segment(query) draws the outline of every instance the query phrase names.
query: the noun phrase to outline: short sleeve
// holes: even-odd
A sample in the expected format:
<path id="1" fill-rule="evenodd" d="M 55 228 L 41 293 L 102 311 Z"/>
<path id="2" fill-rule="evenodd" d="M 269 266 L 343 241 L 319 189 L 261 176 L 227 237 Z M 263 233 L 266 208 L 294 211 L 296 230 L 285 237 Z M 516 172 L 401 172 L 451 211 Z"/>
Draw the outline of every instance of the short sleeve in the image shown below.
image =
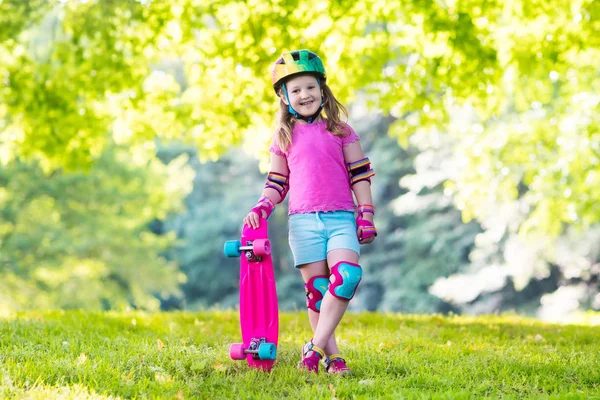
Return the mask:
<path id="1" fill-rule="evenodd" d="M 344 129 L 350 133 L 346 136 L 342 138 L 342 143 L 344 147 L 350 144 L 355 142 L 360 141 L 360 138 L 349 124 L 345 124 Z"/>
<path id="2" fill-rule="evenodd" d="M 274 154 L 285 158 L 286 156 L 284 152 L 282 152 L 277 142 L 275 137 L 274 136 L 269 149 L 269 152 Z"/>

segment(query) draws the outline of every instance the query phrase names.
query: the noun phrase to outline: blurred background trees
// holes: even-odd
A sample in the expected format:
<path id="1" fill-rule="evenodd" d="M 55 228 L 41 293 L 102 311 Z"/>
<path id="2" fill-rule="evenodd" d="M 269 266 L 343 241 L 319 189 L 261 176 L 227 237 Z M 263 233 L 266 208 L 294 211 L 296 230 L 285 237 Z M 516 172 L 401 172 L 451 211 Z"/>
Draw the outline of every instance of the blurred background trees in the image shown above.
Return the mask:
<path id="1" fill-rule="evenodd" d="M 373 185 L 379 238 L 364 250 L 365 277 L 352 308 L 412 312 L 499 312 L 513 310 L 557 320 L 579 309 L 600 309 L 599 282 L 600 155 L 599 106 L 600 6 L 594 1 L 374 1 L 279 2 L 174 0 L 170 1 L 4 1 L 0 1 L 0 283 L 0 306 L 11 308 L 80 307 L 109 309 L 129 306 L 151 309 L 227 307 L 236 306 L 237 263 L 221 256 L 222 243 L 239 235 L 241 219 L 257 199 L 263 184 L 276 107 L 269 77 L 269 66 L 282 51 L 308 47 L 323 57 L 335 96 L 352 109 L 350 119 L 377 171 Z M 286 204 L 282 204 L 271 220 L 281 304 L 286 309 L 303 308 L 303 288 L 287 249 Z"/>

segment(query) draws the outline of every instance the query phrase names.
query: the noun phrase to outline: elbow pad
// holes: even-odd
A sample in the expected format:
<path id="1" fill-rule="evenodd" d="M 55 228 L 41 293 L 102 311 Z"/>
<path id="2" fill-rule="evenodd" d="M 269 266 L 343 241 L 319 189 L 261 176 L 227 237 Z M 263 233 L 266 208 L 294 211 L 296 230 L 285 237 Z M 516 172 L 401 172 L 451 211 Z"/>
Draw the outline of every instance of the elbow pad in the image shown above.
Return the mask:
<path id="1" fill-rule="evenodd" d="M 289 181 L 288 176 L 272 171 L 268 173 L 266 184 L 265 183 L 265 188 L 270 188 L 276 190 L 280 194 L 281 198 L 278 203 L 282 202 L 286 196 L 289 189 Z"/>
<path id="2" fill-rule="evenodd" d="M 363 181 L 367 181 L 371 184 L 371 177 L 375 175 L 374 171 L 371 167 L 369 158 L 367 157 L 352 163 L 347 163 L 347 169 L 349 173 L 350 181 L 350 185 L 352 186 L 358 182 Z"/>

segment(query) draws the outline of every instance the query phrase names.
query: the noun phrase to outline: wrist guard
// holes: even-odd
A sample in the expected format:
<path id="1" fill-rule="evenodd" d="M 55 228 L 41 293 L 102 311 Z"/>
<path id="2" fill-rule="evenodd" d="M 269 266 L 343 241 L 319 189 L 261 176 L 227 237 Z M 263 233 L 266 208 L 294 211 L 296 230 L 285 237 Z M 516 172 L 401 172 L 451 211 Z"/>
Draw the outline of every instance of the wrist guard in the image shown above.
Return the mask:
<path id="1" fill-rule="evenodd" d="M 362 228 L 360 238 L 361 240 L 373 236 L 377 236 L 377 231 L 373 223 L 363 218 L 363 213 L 370 213 L 374 215 L 374 206 L 369 204 L 358 205 L 357 210 L 356 223 L 358 227 Z"/>
<path id="2" fill-rule="evenodd" d="M 264 211 L 266 215 L 265 219 L 266 218 L 267 218 L 271 215 L 275 208 L 275 207 L 274 203 L 270 199 L 266 197 L 262 197 L 257 203 L 250 211 L 252 211 L 256 213 L 261 217 L 262 217 L 262 211 Z"/>

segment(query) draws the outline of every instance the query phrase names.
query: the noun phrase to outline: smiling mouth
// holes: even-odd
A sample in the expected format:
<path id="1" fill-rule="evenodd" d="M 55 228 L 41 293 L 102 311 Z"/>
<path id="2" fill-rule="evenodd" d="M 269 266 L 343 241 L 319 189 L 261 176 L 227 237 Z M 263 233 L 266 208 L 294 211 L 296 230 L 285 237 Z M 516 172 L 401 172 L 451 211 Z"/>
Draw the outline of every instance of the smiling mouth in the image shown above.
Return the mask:
<path id="1" fill-rule="evenodd" d="M 299 104 L 302 106 L 308 106 L 312 105 L 313 101 L 311 100 L 312 101 L 302 102 Z"/>

